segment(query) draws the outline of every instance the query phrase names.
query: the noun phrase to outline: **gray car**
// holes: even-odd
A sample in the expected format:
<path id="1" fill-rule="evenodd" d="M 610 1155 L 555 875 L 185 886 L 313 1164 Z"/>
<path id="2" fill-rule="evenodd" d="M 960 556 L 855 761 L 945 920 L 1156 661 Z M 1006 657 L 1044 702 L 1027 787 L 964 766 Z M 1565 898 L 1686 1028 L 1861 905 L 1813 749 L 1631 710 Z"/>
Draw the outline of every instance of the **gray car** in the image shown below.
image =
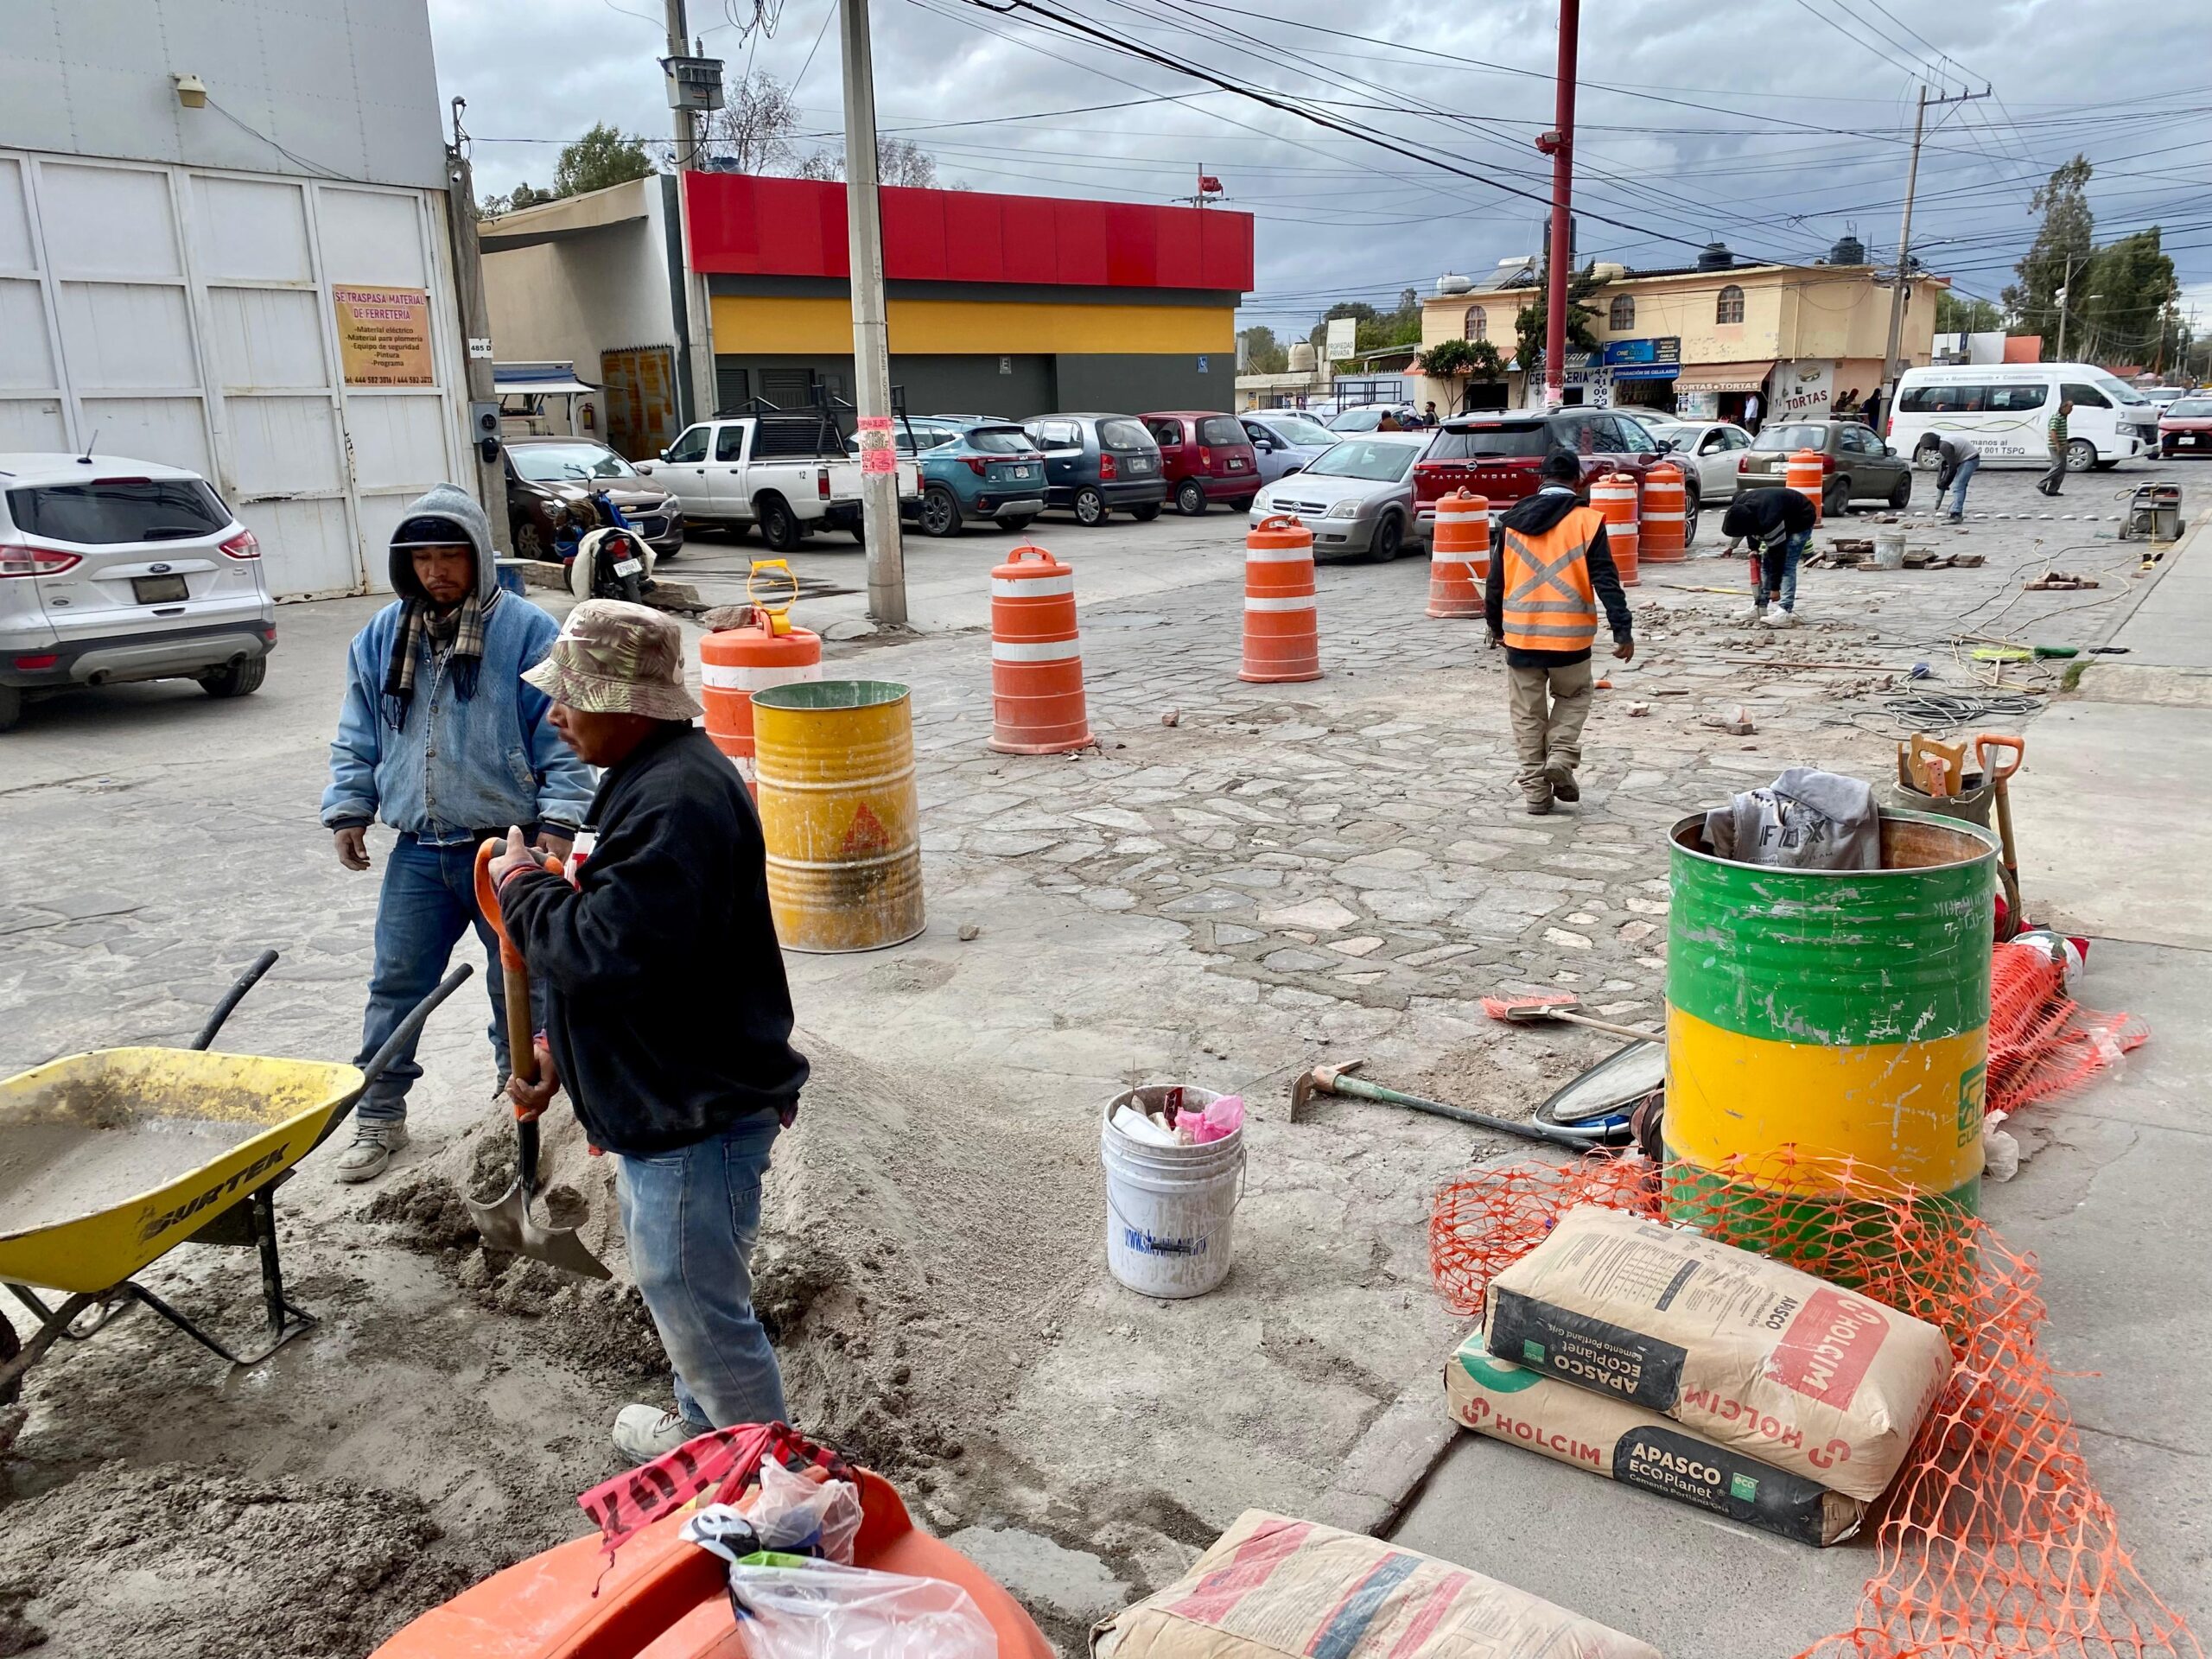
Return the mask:
<path id="1" fill-rule="evenodd" d="M 1304 468 L 1265 488 L 1254 502 L 1249 518 L 1255 526 L 1271 515 L 1289 514 L 1300 518 L 1313 533 L 1315 555 L 1363 555 L 1370 563 L 1384 563 L 1395 558 L 1405 543 L 1415 512 L 1412 467 L 1435 435 L 1424 432 L 1374 433 L 1340 441 Z"/>
<path id="2" fill-rule="evenodd" d="M 1166 486 L 1160 448 L 1142 422 L 1130 416 L 1101 413 L 1058 413 L 1038 416 L 1023 424 L 1029 439 L 1045 456 L 1047 509 L 1068 510 L 1086 529 L 1103 524 L 1114 510 L 1125 511 L 1141 523 L 1159 518 L 1166 499 Z"/>
<path id="3" fill-rule="evenodd" d="M 1254 447 L 1262 483 L 1269 483 L 1303 468 L 1338 441 L 1339 435 L 1300 413 L 1290 410 L 1271 410 L 1243 416 L 1243 425 Z"/>
<path id="4" fill-rule="evenodd" d="M 1808 449 L 1821 455 L 1823 463 L 1822 507 L 1827 515 L 1840 516 L 1851 502 L 1872 500 L 1898 510 L 1910 505 L 1913 480 L 1912 464 L 1863 423 L 1851 420 L 1775 418 L 1768 422 L 1738 462 L 1738 490 L 1784 486 L 1789 455 Z"/>

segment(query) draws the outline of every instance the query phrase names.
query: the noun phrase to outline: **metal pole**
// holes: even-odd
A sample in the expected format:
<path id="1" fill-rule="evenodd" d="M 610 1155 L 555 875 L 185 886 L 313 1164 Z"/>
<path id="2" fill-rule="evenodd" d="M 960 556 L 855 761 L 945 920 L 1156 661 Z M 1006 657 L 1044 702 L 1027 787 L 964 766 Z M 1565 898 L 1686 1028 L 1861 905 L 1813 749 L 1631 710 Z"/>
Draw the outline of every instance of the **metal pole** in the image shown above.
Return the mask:
<path id="1" fill-rule="evenodd" d="M 706 277 L 696 269 L 684 175 L 697 168 L 700 145 L 697 111 L 679 108 L 671 111 L 677 191 L 683 287 L 685 297 L 687 357 L 684 388 L 689 393 L 689 408 L 679 410 L 680 419 L 701 421 L 715 414 L 719 402 L 712 334 L 710 302 Z M 684 0 L 664 0 L 668 54 L 673 58 L 690 55 Z"/>
<path id="2" fill-rule="evenodd" d="M 1573 254 L 1571 231 L 1573 122 L 1577 69 L 1580 0 L 1560 0 L 1554 129 L 1538 146 L 1548 149 L 1553 160 L 1552 224 L 1548 255 L 1545 379 L 1545 404 L 1556 408 L 1564 403 L 1564 365 L 1567 346 L 1567 289 Z"/>
<path id="3" fill-rule="evenodd" d="M 1909 164 L 1896 270 L 1889 319 L 1885 353 L 1881 378 L 1882 407 L 1885 414 L 1893 409 L 1893 389 L 1898 369 L 1904 308 L 1908 290 L 1911 223 L 1928 92 L 1924 83 L 1919 87 L 1913 138 Z"/>
<path id="4" fill-rule="evenodd" d="M 880 623 L 903 626 L 908 620 L 888 361 L 887 308 L 878 184 L 878 157 L 868 0 L 839 0 L 846 136 L 846 165 L 851 298 L 869 615 Z"/>
<path id="5" fill-rule="evenodd" d="M 467 396 L 472 407 L 467 438 L 476 480 L 475 493 L 489 517 L 495 555 L 513 556 L 511 527 L 505 508 L 506 489 L 503 461 L 497 449 L 486 460 L 474 418 L 477 408 L 495 408 L 498 396 L 494 382 L 492 325 L 483 277 L 472 168 L 463 147 L 460 113 L 464 100 L 455 99 L 452 107 L 454 137 L 448 147 L 448 213 L 457 303 L 461 322 Z"/>

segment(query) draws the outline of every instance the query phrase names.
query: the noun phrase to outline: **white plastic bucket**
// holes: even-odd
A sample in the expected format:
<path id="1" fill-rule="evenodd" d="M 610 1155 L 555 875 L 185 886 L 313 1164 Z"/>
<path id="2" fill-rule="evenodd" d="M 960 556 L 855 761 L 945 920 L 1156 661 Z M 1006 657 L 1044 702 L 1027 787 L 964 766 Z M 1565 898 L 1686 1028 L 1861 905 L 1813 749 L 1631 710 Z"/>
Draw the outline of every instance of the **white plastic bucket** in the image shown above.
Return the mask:
<path id="1" fill-rule="evenodd" d="M 1179 1109 L 1204 1109 L 1218 1094 L 1189 1085 L 1155 1085 L 1123 1091 L 1106 1104 L 1102 1120 L 1101 1159 L 1105 1178 L 1108 1268 L 1116 1281 L 1141 1294 L 1165 1300 L 1198 1296 L 1219 1285 L 1231 1267 L 1233 1216 L 1242 1195 L 1244 1150 L 1241 1128 L 1223 1140 L 1203 1145 L 1154 1147 L 1133 1140 L 1112 1126 L 1113 1112 L 1124 1103 L 1137 1110 L 1173 1103 Z"/>
<path id="2" fill-rule="evenodd" d="M 1878 530 L 1874 537 L 1873 569 L 1885 571 L 1903 569 L 1908 537 L 1903 529 L 1888 530 Z"/>

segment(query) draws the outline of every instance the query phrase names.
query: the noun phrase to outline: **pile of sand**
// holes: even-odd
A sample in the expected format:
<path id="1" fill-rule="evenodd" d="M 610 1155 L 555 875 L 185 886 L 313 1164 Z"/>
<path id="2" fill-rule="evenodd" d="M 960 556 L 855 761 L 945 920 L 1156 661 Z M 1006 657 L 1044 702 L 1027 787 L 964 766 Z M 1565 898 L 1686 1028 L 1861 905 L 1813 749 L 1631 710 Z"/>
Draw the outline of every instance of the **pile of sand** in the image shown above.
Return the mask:
<path id="1" fill-rule="evenodd" d="M 315 1659 L 366 1652 L 423 1607 L 442 1602 L 504 1564 L 446 1538 L 419 1498 L 334 1481 L 245 1478 L 170 1463 L 135 1469 L 114 1463 L 79 1477 L 39 1497 L 9 1506 L 0 1533 L 0 1655 L 189 1652 L 196 1659 Z"/>
<path id="2" fill-rule="evenodd" d="M 989 1438 L 992 1421 L 1034 1356 L 1036 1332 L 1054 1295 L 1072 1277 L 1093 1271 L 1095 1179 L 1087 1116 L 1069 1114 L 1070 1131 L 1041 1140 L 986 1089 L 952 1089 L 933 1076 L 899 1077 L 822 1039 L 801 1036 L 814 1068 L 796 1126 L 777 1141 L 754 1260 L 756 1305 L 778 1350 L 793 1422 L 897 1479 L 931 1470 L 940 1478 Z M 665 1362 L 628 1274 L 609 1159 L 589 1157 L 572 1115 L 558 1103 L 544 1120 L 543 1174 L 550 1209 L 574 1225 L 616 1279 L 596 1285 L 483 1249 L 461 1195 L 495 1198 L 512 1178 L 512 1140 L 501 1129 L 477 1133 L 421 1174 L 378 1195 L 362 1216 L 388 1226 L 397 1241 L 442 1255 L 463 1287 L 490 1307 L 537 1316 L 555 1357 L 599 1370 L 665 1375 Z"/>

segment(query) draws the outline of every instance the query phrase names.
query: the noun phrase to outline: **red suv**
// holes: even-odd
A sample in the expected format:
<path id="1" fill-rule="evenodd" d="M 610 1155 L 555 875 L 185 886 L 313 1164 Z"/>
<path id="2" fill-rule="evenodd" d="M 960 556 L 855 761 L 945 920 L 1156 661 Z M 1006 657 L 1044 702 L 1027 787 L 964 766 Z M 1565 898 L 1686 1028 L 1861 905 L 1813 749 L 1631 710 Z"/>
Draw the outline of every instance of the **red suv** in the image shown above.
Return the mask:
<path id="1" fill-rule="evenodd" d="M 1585 480 L 1602 472 L 1622 471 L 1641 479 L 1651 465 L 1665 458 L 1657 441 L 1631 416 L 1605 409 L 1568 408 L 1551 411 L 1532 410 L 1460 416 L 1445 422 L 1414 469 L 1419 533 L 1424 540 L 1433 537 L 1435 502 L 1444 494 L 1462 487 L 1488 498 L 1493 505 L 1508 505 L 1538 492 L 1543 457 L 1558 450 L 1580 455 Z M 1685 531 L 1694 538 L 1700 506 L 1700 486 L 1695 469 L 1685 465 Z"/>
<path id="2" fill-rule="evenodd" d="M 1256 453 L 1241 422 L 1231 415 L 1203 411 L 1165 411 L 1139 416 L 1160 448 L 1169 495 L 1178 511 L 1191 517 L 1204 513 L 1209 502 L 1222 501 L 1238 512 L 1247 511 L 1261 484 Z"/>

